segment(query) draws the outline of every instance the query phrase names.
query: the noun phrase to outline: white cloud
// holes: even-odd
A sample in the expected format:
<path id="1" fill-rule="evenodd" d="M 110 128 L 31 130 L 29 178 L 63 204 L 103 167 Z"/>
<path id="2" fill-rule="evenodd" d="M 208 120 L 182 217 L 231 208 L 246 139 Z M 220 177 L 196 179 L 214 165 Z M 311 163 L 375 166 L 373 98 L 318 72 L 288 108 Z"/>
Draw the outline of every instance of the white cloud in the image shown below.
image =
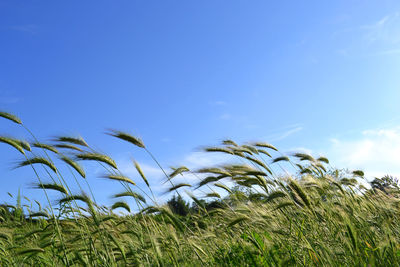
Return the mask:
<path id="1" fill-rule="evenodd" d="M 311 155 L 313 154 L 313 151 L 310 149 L 303 147 L 293 147 L 295 148 L 291 148 L 284 152 L 282 153 L 284 154 L 286 154 L 299 153 L 297 152 L 301 153 L 305 153 Z"/>
<path id="2" fill-rule="evenodd" d="M 227 102 L 220 100 L 216 100 L 218 101 L 213 101 L 208 103 L 212 106 L 216 106 L 219 107 L 220 111 L 225 107 L 226 109 L 227 103 Z M 228 120 L 232 117 L 230 113 L 223 110 L 221 111 L 225 113 L 223 113 L 218 116 L 218 119 L 223 120 Z"/>
<path id="3" fill-rule="evenodd" d="M 224 101 L 218 100 L 219 101 L 215 101 L 211 103 L 212 105 L 219 106 L 224 106 L 228 104 Z"/>
<path id="4" fill-rule="evenodd" d="M 28 24 L 24 25 L 16 25 L 9 28 L 12 30 L 23 32 L 26 32 L 32 34 L 36 34 L 38 29 L 37 25 L 31 24 Z"/>
<path id="5" fill-rule="evenodd" d="M 155 194 L 157 202 L 162 203 L 167 199 L 164 193 L 167 191 L 170 186 L 171 185 L 163 183 L 166 181 L 166 177 L 162 170 L 154 162 L 154 165 L 141 162 L 138 162 L 145 176 L 149 183 L 152 190 Z M 123 175 L 127 176 L 135 182 L 137 186 L 146 192 L 149 197 L 151 194 L 147 188 L 146 184 L 140 176 L 134 165 L 133 160 L 129 160 L 123 159 L 118 162 L 119 169 Z M 134 190 L 143 195 L 143 191 L 134 189 Z M 148 203 L 152 203 L 148 197 L 146 196 Z M 169 170 L 168 168 L 164 168 L 168 175 Z"/>
<path id="6" fill-rule="evenodd" d="M 221 164 L 229 160 L 230 156 L 221 153 L 201 152 L 192 152 L 192 153 L 186 156 L 183 161 L 184 163 L 188 168 L 195 169 Z"/>
<path id="7" fill-rule="evenodd" d="M 139 162 L 138 163 L 144 174 L 149 181 L 150 184 L 157 184 L 163 179 L 165 179 L 165 176 L 161 169 L 159 168 L 155 165 L 150 165 L 145 163 Z M 128 176 L 136 182 L 137 184 L 142 183 L 142 179 L 136 169 L 134 165 L 133 161 L 123 160 L 118 163 L 119 169 L 122 173 L 123 174 Z"/>
<path id="8" fill-rule="evenodd" d="M 185 156 L 173 166 L 178 167 L 184 165 L 192 171 L 195 171 L 200 168 L 214 166 L 228 162 L 230 156 L 219 153 L 203 152 L 192 152 Z M 165 194 L 171 186 L 167 181 L 166 177 L 162 170 L 154 163 L 154 165 L 141 162 L 138 162 L 143 172 L 148 180 L 153 191 L 156 195 L 159 202 L 168 199 L 168 194 Z M 126 175 L 134 181 L 137 185 L 143 189 L 147 188 L 135 167 L 132 160 L 123 159 L 117 162 L 120 170 L 122 174 Z M 173 182 L 175 185 L 181 183 L 188 183 L 195 186 L 204 178 L 204 175 L 198 174 L 194 174 L 186 172 L 183 176 L 179 175 L 173 178 Z M 172 169 L 164 165 L 163 167 L 167 174 L 171 173 Z M 196 195 L 198 195 L 199 191 Z"/>
<path id="9" fill-rule="evenodd" d="M 275 140 L 275 141 L 284 139 L 290 136 L 291 135 L 296 133 L 302 130 L 304 128 L 300 126 L 298 127 L 297 127 L 290 129 L 287 131 L 281 134 L 277 140 Z"/>
<path id="10" fill-rule="evenodd" d="M 280 129 L 273 131 L 272 132 L 272 133 L 264 138 L 266 140 L 269 142 L 273 142 L 280 141 L 304 129 L 303 128 L 300 124 L 293 124 L 295 125 L 290 125 Z"/>
<path id="11" fill-rule="evenodd" d="M 233 158 L 231 155 L 221 153 L 203 152 L 192 152 L 183 158 L 182 162 L 184 166 L 188 167 L 191 171 L 195 171 L 201 168 L 207 167 L 211 167 L 220 165 L 232 162 Z M 208 175 L 204 174 L 198 174 L 184 173 L 184 177 L 176 177 L 175 182 L 184 182 L 192 184 L 194 186 L 190 191 L 197 197 L 204 197 L 207 193 L 211 192 L 210 188 L 204 186 L 194 191 L 192 189 L 196 188 L 198 183 Z M 222 196 L 226 195 L 226 191 L 220 188 L 212 187 L 212 191 L 219 193 Z M 225 180 L 219 181 L 230 187 L 234 186 L 233 185 L 232 181 Z"/>
<path id="12" fill-rule="evenodd" d="M 363 131 L 358 139 L 349 140 L 331 139 L 331 151 L 329 154 L 333 163 L 340 164 L 335 167 L 347 167 L 351 169 L 362 169 L 366 174 L 367 178 L 379 177 L 388 174 L 400 177 L 400 125 L 399 127 L 380 129 L 375 129 Z"/>
<path id="13" fill-rule="evenodd" d="M 165 191 L 167 187 L 161 185 L 166 179 L 165 175 L 161 169 L 154 163 L 154 165 L 146 164 L 148 163 L 139 162 L 138 163 L 150 185 L 153 190 L 158 192 Z M 124 160 L 119 161 L 118 165 L 120 170 L 122 174 L 127 176 L 133 180 L 140 188 L 145 189 L 146 185 L 142 178 L 140 176 L 134 165 L 133 160 Z M 169 169 L 163 169 L 168 173 Z"/>
<path id="14" fill-rule="evenodd" d="M 396 55 L 399 53 L 400 43 L 400 12 L 394 12 L 379 18 L 377 18 L 373 21 L 363 25 L 346 28 L 335 32 L 332 34 L 332 38 L 343 42 L 340 48 L 335 51 L 338 54 L 345 56 L 357 55 L 358 54 L 377 56 Z"/>
<path id="15" fill-rule="evenodd" d="M 14 104 L 20 101 L 20 99 L 19 98 L 15 96 L 15 92 L 7 90 L 0 89 L 0 104 Z"/>
<path id="16" fill-rule="evenodd" d="M 223 120 L 227 120 L 231 119 L 231 115 L 228 113 L 224 113 L 220 115 L 219 118 L 219 119 Z"/>
<path id="17" fill-rule="evenodd" d="M 171 140 L 171 139 L 167 137 L 164 137 L 160 140 L 165 143 L 169 143 Z"/>
<path id="18" fill-rule="evenodd" d="M 398 49 L 393 49 L 383 50 L 378 53 L 380 55 L 393 55 L 400 54 L 400 48 Z"/>
<path id="19" fill-rule="evenodd" d="M 399 27 L 400 25 L 400 13 L 397 12 L 392 14 L 387 15 L 375 22 L 369 25 L 365 25 L 361 27 L 362 30 L 366 30 L 365 39 L 371 43 L 376 42 L 382 42 L 388 44 L 395 44 L 400 42 L 400 35 L 399 37 L 400 31 Z"/>
<path id="20" fill-rule="evenodd" d="M 18 98 L 14 97 L 0 97 L 0 103 L 3 104 L 14 104 L 18 102 L 19 100 Z"/>

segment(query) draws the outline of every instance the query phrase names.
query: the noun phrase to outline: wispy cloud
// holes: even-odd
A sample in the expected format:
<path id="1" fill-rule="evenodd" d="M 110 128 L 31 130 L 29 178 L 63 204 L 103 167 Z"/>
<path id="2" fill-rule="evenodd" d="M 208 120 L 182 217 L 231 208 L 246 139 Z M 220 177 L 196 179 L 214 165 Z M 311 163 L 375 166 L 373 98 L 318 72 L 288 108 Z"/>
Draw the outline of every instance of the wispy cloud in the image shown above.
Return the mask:
<path id="1" fill-rule="evenodd" d="M 220 100 L 216 100 L 218 101 L 214 101 L 210 102 L 210 105 L 217 106 L 226 106 L 227 104 L 227 102 Z"/>
<path id="2" fill-rule="evenodd" d="M 297 152 L 304 153 L 311 155 L 313 154 L 313 150 L 309 149 L 310 148 L 300 147 L 295 147 L 288 149 L 282 153 L 286 154 L 299 153 Z"/>
<path id="3" fill-rule="evenodd" d="M 154 165 L 142 162 L 138 162 L 138 163 L 150 185 L 153 191 L 156 195 L 157 201 L 166 201 L 164 194 L 168 189 L 170 185 L 164 183 L 166 180 L 165 174 L 163 172 L 158 166 L 154 164 Z M 132 179 L 137 185 L 137 186 L 141 188 L 147 192 L 147 187 L 145 183 L 139 174 L 134 165 L 132 160 L 127 160 L 125 159 L 118 162 L 119 169 L 123 175 L 125 175 Z M 169 172 L 169 168 L 166 168 L 165 171 Z M 148 190 L 148 196 L 150 193 Z"/>
<path id="4" fill-rule="evenodd" d="M 335 31 L 332 35 L 332 38 L 339 42 L 343 42 L 342 47 L 335 50 L 335 53 L 343 56 L 347 56 L 355 54 L 361 54 L 377 56 L 398 54 L 400 49 L 400 12 L 393 12 L 363 25 L 355 26 L 350 27 Z"/>
<path id="5" fill-rule="evenodd" d="M 13 91 L 2 89 L 0 89 L 0 104 L 14 104 L 19 102 L 20 100 L 20 98 L 15 96 L 15 93 Z"/>
<path id="6" fill-rule="evenodd" d="M 19 25 L 11 26 L 10 28 L 11 30 L 23 32 L 31 34 L 36 34 L 38 29 L 37 25 L 33 24 L 27 24 L 25 25 Z"/>
<path id="7" fill-rule="evenodd" d="M 192 169 L 196 169 L 208 166 L 221 164 L 229 160 L 229 156 L 220 153 L 198 152 L 193 152 L 188 155 L 185 156 L 182 162 L 187 166 Z"/>
<path id="8" fill-rule="evenodd" d="M 361 29 L 365 31 L 365 35 L 364 36 L 366 40 L 370 43 L 379 43 L 389 45 L 394 45 L 400 43 L 400 13 L 398 12 L 391 14 L 387 15 L 375 22 L 369 25 L 361 26 Z"/>
<path id="9" fill-rule="evenodd" d="M 282 140 L 304 129 L 302 128 L 304 127 L 299 126 L 288 130 L 280 135 L 275 141 L 280 140 Z"/>
<path id="10" fill-rule="evenodd" d="M 195 171 L 202 168 L 216 166 L 232 162 L 233 158 L 228 155 L 220 153 L 200 152 L 191 152 L 191 153 L 183 157 L 182 161 L 181 161 L 184 166 L 188 167 L 191 171 Z M 208 174 L 201 174 L 185 173 L 184 176 L 174 178 L 176 182 L 184 182 L 190 184 L 196 188 L 200 181 L 205 178 Z M 191 191 L 195 196 L 200 197 L 204 197 L 205 193 L 210 191 L 210 189 L 206 187 L 201 187 L 200 189 L 193 191 L 192 189 Z M 222 196 L 227 193 L 223 189 L 213 188 L 213 191 L 218 193 Z M 233 185 L 231 181 L 224 180 L 223 183 L 229 186 Z"/>
<path id="11" fill-rule="evenodd" d="M 157 183 L 163 179 L 165 178 L 165 176 L 161 169 L 155 166 L 141 162 L 138 162 L 140 166 L 146 177 L 148 177 L 153 182 Z M 140 180 L 134 182 L 141 183 L 141 179 L 133 163 L 133 161 L 124 160 L 119 163 L 118 164 L 119 168 L 123 174 L 127 175 L 133 178 L 134 177 L 136 177 Z"/>
<path id="12" fill-rule="evenodd" d="M 227 120 L 231 119 L 231 114 L 227 113 L 224 113 L 222 114 L 218 117 L 220 120 Z"/>
<path id="13" fill-rule="evenodd" d="M 167 137 L 164 137 L 160 140 L 165 143 L 169 143 L 171 140 L 171 139 Z"/>
<path id="14" fill-rule="evenodd" d="M 329 153 L 332 160 L 339 165 L 336 167 L 347 167 L 353 169 L 362 169 L 370 179 L 388 174 L 394 175 L 400 177 L 400 126 L 390 128 L 366 130 L 361 133 L 358 138 L 350 140 L 340 139 L 331 139 L 331 148 Z"/>
<path id="15" fill-rule="evenodd" d="M 19 102 L 19 98 L 15 97 L 8 97 L 0 96 L 0 103 L 3 104 L 14 104 Z"/>
<path id="16" fill-rule="evenodd" d="M 214 108 L 219 110 L 220 112 L 222 111 L 223 113 L 216 117 L 220 120 L 229 120 L 231 119 L 231 115 L 230 113 L 226 111 L 227 106 L 227 102 L 226 102 L 222 100 L 215 100 L 217 101 L 213 101 L 209 102 L 209 105 L 214 106 Z"/>
<path id="17" fill-rule="evenodd" d="M 393 49 L 383 50 L 378 52 L 378 55 L 393 55 L 400 54 L 400 48 L 398 49 Z"/>
<path id="18" fill-rule="evenodd" d="M 273 142 L 280 141 L 289 137 L 290 136 L 303 130 L 303 126 L 299 124 L 293 124 L 295 125 L 291 125 L 272 131 L 272 133 L 263 138 L 269 142 Z"/>

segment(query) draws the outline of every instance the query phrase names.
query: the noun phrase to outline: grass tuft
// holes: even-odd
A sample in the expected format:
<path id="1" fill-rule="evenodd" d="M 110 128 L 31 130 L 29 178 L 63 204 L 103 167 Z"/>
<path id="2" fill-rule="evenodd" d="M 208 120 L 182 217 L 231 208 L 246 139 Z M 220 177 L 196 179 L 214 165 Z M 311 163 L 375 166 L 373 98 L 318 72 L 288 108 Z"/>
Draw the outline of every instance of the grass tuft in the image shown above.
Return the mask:
<path id="1" fill-rule="evenodd" d="M 170 200 L 160 201 L 166 195 L 153 193 L 162 191 L 163 185 L 151 185 L 138 163 L 134 160 L 134 166 L 144 182 L 136 185 L 134 181 L 120 173 L 114 161 L 106 155 L 97 153 L 81 138 L 58 137 L 55 145 L 46 145 L 36 140 L 31 146 L 56 153 L 46 153 L 46 158 L 36 156 L 36 150 L 31 151 L 31 156 L 18 163 L 18 167 L 37 164 L 42 164 L 46 172 L 39 172 L 33 167 L 38 182 L 34 183 L 34 187 L 44 189 L 47 205 L 21 195 L 8 195 L 17 202 L 0 204 L 0 266 L 216 266 L 400 266 L 400 260 L 400 188 L 398 179 L 391 176 L 361 181 L 365 174 L 361 171 L 338 170 L 330 166 L 327 158 L 321 157 L 314 159 L 311 155 L 300 153 L 288 156 L 275 155 L 276 148 L 267 143 L 246 143 L 240 146 L 231 140 L 224 140 L 221 147 L 207 147 L 208 152 L 222 153 L 228 163 L 217 165 L 212 164 L 192 172 L 186 167 L 173 168 L 169 176 L 156 159 L 145 147 L 140 139 L 119 131 L 111 131 L 111 135 L 142 148 L 158 165 L 172 186 L 167 192 L 177 191 Z M 121 193 L 110 193 L 115 203 L 105 206 L 95 200 L 99 192 L 93 191 L 88 179 L 76 179 L 75 171 L 85 178 L 93 168 L 84 168 L 88 161 L 97 161 L 107 174 L 105 178 L 118 182 L 123 188 Z M 8 144 L 23 154 L 30 152 L 30 144 L 22 139 L 1 137 L 0 142 Z M 70 188 L 89 189 L 91 195 L 71 193 Z M 62 193 L 61 198 L 56 203 L 49 198 L 56 192 Z M 66 157 L 55 148 L 65 148 L 71 156 Z M 191 186 L 194 178 L 200 180 L 196 186 Z M 285 161 L 291 164 L 270 164 Z M 150 207 L 146 202 L 149 198 L 153 202 Z M 52 179 L 49 183 L 40 182 L 46 179 Z M 132 186 L 140 193 L 132 192 Z M 117 209 L 125 209 L 120 212 L 113 212 Z M 70 186 L 70 180 L 77 183 Z M 46 169 L 51 168 L 56 175 Z"/>

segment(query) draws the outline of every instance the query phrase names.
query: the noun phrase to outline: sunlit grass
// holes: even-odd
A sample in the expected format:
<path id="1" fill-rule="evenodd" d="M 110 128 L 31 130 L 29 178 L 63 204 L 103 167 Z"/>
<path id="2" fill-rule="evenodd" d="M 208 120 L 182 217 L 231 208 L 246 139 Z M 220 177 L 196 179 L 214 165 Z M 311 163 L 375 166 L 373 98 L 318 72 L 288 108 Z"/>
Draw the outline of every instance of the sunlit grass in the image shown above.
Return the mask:
<path id="1" fill-rule="evenodd" d="M 171 184 L 166 191 L 177 196 L 169 205 L 159 202 L 152 190 L 151 181 L 135 160 L 132 165 L 146 186 L 140 188 L 133 177 L 128 177 L 122 173 L 113 159 L 92 149 L 82 137 L 56 137 L 50 145 L 40 142 L 27 130 L 27 136 L 35 140 L 31 142 L 4 136 L 0 137 L 1 142 L 19 151 L 22 158 L 16 167 L 31 167 L 36 177 L 33 187 L 43 191 L 48 203 L 34 203 L 26 208 L 21 205 L 21 195 L 17 196 L 16 205 L 0 205 L 0 266 L 180 266 L 285 266 L 290 265 L 317 266 L 395 266 L 400 264 L 399 229 L 400 192 L 395 180 L 390 177 L 375 181 L 367 189 L 363 171 L 341 171 L 332 169 L 326 157 L 315 158 L 310 155 L 302 153 L 283 155 L 273 146 L 267 143 L 249 143 L 240 145 L 231 140 L 224 140 L 220 146 L 204 148 L 207 153 L 222 153 L 232 158 L 229 164 L 208 167 L 193 171 L 183 166 L 166 171 L 140 139 L 123 132 L 111 130 L 110 142 L 123 142 L 150 155 L 165 174 L 165 182 Z M 96 202 L 92 193 L 72 192 L 66 178 L 72 175 L 75 183 L 82 189 L 84 184 L 90 187 L 84 165 L 86 161 L 97 162 L 105 171 L 101 177 L 120 184 L 122 191 L 109 193 L 116 201 L 108 208 Z M 0 116 L 8 120 L 3 123 L 15 123 L 25 127 L 19 118 L 9 113 L 0 112 Z M 49 191 L 59 194 L 58 199 L 49 199 Z M 189 208 L 184 199 L 191 199 L 193 204 Z M 195 184 L 189 175 L 199 179 Z M 71 172 L 61 172 L 69 167 Z"/>

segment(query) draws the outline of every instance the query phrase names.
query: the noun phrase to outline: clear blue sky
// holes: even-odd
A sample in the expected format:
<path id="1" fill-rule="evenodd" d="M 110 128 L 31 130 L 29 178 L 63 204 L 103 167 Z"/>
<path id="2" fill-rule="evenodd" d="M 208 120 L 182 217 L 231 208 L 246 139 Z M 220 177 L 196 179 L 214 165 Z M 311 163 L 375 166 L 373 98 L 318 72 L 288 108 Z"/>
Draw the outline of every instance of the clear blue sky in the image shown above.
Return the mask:
<path id="1" fill-rule="evenodd" d="M 152 172 L 150 159 L 138 150 L 102 134 L 106 128 L 116 128 L 139 135 L 164 166 L 197 163 L 194 149 L 201 145 L 212 145 L 227 137 L 240 141 L 259 140 L 271 142 L 282 150 L 305 149 L 315 154 L 324 154 L 340 167 L 362 168 L 373 175 L 387 172 L 400 173 L 400 129 L 400 1 L 364 1 L 89 1 L 1 1 L 0 6 L 0 108 L 17 114 L 32 131 L 44 141 L 55 135 L 81 135 L 96 148 L 119 159 L 134 157 Z M 29 184 L 35 180 L 29 169 L 9 170 L 20 157 L 11 147 L 0 145 L 2 185 L 0 192 L 0 201 L 9 201 L 6 192 L 17 193 L 19 185 L 28 196 L 41 193 L 29 189 Z M 90 176 L 90 182 L 104 199 L 120 190 L 112 184 Z M 0 132 L 22 137 L 28 136 L 10 123 L 1 120 Z"/>

